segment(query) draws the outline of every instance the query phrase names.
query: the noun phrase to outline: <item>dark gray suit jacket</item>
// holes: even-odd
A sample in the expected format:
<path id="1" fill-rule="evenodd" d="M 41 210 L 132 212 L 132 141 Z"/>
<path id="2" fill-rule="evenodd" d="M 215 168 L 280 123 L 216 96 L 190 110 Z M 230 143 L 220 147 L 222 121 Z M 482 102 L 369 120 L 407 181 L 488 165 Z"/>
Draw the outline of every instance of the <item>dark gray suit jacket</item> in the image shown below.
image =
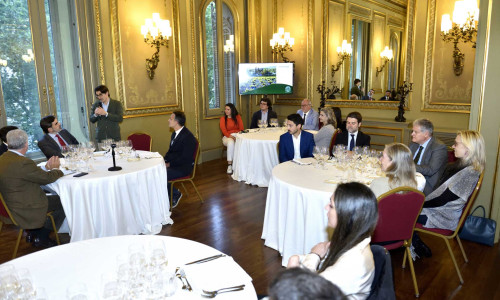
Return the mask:
<path id="1" fill-rule="evenodd" d="M 98 116 L 94 115 L 95 110 L 99 105 L 100 101 L 95 102 L 92 106 L 90 113 L 90 118 L 89 118 L 92 123 L 97 123 L 96 134 L 96 138 L 98 142 L 107 139 L 112 139 L 116 141 L 122 140 L 121 138 L 119 123 L 123 121 L 123 110 L 122 106 L 120 102 L 116 100 L 110 99 L 109 105 L 107 110 L 108 116 Z"/>
<path id="2" fill-rule="evenodd" d="M 262 117 L 262 112 L 263 111 L 259 110 L 255 112 L 252 117 L 250 128 L 258 128 L 258 119 L 259 121 Z M 277 113 L 271 110 L 268 110 L 267 119 L 268 127 L 271 118 L 278 118 L 277 115 Z"/>
<path id="3" fill-rule="evenodd" d="M 423 192 L 426 195 L 430 194 L 434 189 L 434 188 L 442 174 L 447 163 L 448 158 L 446 146 L 439 140 L 433 137 L 432 137 L 424 151 L 421 155 L 421 161 L 420 165 L 416 165 L 416 171 L 420 173 L 424 176 L 426 180 L 426 184 Z M 411 149 L 413 156 L 414 156 L 420 145 L 412 142 L 409 147 Z"/>
<path id="4" fill-rule="evenodd" d="M 48 159 L 53 156 L 64 157 L 61 153 L 61 149 L 57 142 L 48 134 L 45 134 L 39 142 L 38 141 L 38 146 L 47 158 Z M 79 143 L 77 139 L 66 130 L 64 129 L 59 132 L 59 134 L 67 143 L 72 145 Z"/>

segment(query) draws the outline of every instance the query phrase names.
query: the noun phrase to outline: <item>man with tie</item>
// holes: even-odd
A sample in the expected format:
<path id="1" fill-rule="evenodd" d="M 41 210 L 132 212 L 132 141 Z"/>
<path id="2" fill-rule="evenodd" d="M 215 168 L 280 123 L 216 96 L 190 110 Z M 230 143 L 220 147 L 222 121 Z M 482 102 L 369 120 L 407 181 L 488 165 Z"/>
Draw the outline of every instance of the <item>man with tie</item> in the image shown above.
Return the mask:
<path id="1" fill-rule="evenodd" d="M 40 126 L 45 134 L 42 138 L 38 143 L 38 146 L 47 158 L 48 159 L 53 156 L 62 157 L 61 150 L 63 146 L 65 146 L 79 143 L 75 137 L 68 131 L 61 128 L 61 124 L 59 123 L 57 118 L 51 115 L 45 117 L 40 120 Z"/>
<path id="2" fill-rule="evenodd" d="M 392 94 L 390 90 L 386 90 L 385 94 L 384 96 L 379 99 L 381 100 L 388 101 L 392 101 L 396 100 L 392 97 Z"/>
<path id="3" fill-rule="evenodd" d="M 359 147 L 370 146 L 371 137 L 358 129 L 361 127 L 362 121 L 362 115 L 358 112 L 352 112 L 347 115 L 346 122 L 346 130 L 339 133 L 335 141 L 335 145 L 346 145 L 351 152 L 357 145 Z"/>
<path id="4" fill-rule="evenodd" d="M 186 117 L 184 113 L 180 111 L 174 111 L 171 115 L 168 121 L 169 125 L 174 131 L 171 137 L 170 146 L 168 151 L 164 157 L 168 181 L 187 176 L 191 174 L 194 164 L 194 153 L 198 144 L 198 142 L 192 133 L 185 127 Z M 169 195 L 169 197 L 173 197 L 172 202 L 173 207 L 177 206 L 182 195 L 174 186 L 173 195 Z M 170 184 L 169 182 L 168 187 L 170 193 Z"/>
<path id="5" fill-rule="evenodd" d="M 312 105 L 310 100 L 308 99 L 304 99 L 301 104 L 301 109 L 297 111 L 297 115 L 298 114 L 302 117 L 304 121 L 303 124 L 303 130 L 318 130 L 319 116 L 319 115 L 316 111 L 312 109 Z"/>
<path id="6" fill-rule="evenodd" d="M 414 161 L 416 165 L 416 171 L 425 176 L 426 184 L 423 192 L 426 196 L 433 191 L 434 187 L 441 176 L 447 163 L 447 150 L 445 145 L 437 139 L 433 137 L 433 125 L 431 121 L 427 119 L 418 119 L 413 122 L 412 134 L 411 132 L 412 142 L 409 147 L 413 154 Z"/>
<path id="7" fill-rule="evenodd" d="M 99 85 L 94 89 L 95 97 L 99 100 L 93 104 L 90 112 L 91 114 L 89 119 L 93 123 L 97 122 L 96 135 L 97 142 L 107 139 L 112 139 L 115 141 L 120 141 L 121 137 L 119 123 L 123 121 L 123 110 L 122 105 L 119 101 L 111 99 L 108 88 L 103 85 Z"/>
<path id="8" fill-rule="evenodd" d="M 279 159 L 280 163 L 295 159 L 299 159 L 309 157 L 313 157 L 312 153 L 315 145 L 313 134 L 302 130 L 302 128 L 304 121 L 302 117 L 298 114 L 292 114 L 287 117 L 287 124 L 288 132 L 281 135 L 279 143 Z"/>

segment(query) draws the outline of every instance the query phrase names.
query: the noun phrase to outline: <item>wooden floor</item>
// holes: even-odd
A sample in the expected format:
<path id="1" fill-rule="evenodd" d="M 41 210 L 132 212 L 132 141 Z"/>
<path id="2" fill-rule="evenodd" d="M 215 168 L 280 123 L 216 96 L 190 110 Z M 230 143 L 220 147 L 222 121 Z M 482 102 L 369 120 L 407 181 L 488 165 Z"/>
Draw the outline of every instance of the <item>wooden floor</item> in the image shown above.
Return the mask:
<path id="1" fill-rule="evenodd" d="M 265 246 L 261 237 L 267 189 L 248 185 L 234 181 L 231 177 L 225 174 L 226 164 L 222 159 L 205 163 L 198 166 L 196 183 L 205 200 L 204 204 L 200 203 L 191 187 L 188 187 L 189 197 L 184 196 L 172 215 L 173 225 L 164 226 L 161 234 L 189 239 L 204 243 L 230 255 L 246 270 L 253 279 L 254 286 L 259 294 L 265 294 L 269 282 L 281 268 L 281 258 L 278 252 Z M 433 254 L 432 258 L 419 260 L 414 264 L 421 295 L 420 299 L 500 299 L 500 249 L 497 243 L 494 248 L 465 241 L 463 243 L 470 262 L 465 264 L 456 243 L 452 243 L 465 283 L 461 286 L 444 242 L 434 237 L 422 236 L 423 240 L 431 247 Z M 404 251 L 396 250 L 391 252 L 396 293 L 398 299 L 414 299 L 412 282 L 409 268 L 405 269 L 400 268 Z M 17 232 L 13 227 L 4 225 L 0 237 L 0 264 L 10 260 Z M 36 250 L 22 240 L 19 255 L 29 254 Z M 61 238 L 63 242 L 69 242 L 69 236 L 62 233 Z"/>

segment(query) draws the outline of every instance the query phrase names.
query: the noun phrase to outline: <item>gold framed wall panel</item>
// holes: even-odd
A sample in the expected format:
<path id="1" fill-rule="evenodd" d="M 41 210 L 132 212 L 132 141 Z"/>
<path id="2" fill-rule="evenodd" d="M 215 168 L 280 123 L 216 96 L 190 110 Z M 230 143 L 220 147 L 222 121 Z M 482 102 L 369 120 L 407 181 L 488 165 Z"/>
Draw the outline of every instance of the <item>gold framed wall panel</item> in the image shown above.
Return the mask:
<path id="1" fill-rule="evenodd" d="M 440 32 L 437 27 L 438 23 L 437 18 L 439 18 L 436 5 L 436 0 L 428 0 L 427 28 L 424 63 L 423 96 L 421 108 L 422 111 L 462 113 L 470 113 L 472 94 L 473 72 L 474 60 L 474 56 L 470 54 L 471 51 L 464 50 L 471 47 L 470 44 L 459 43 L 459 48 L 467 55 L 464 64 L 464 73 L 459 76 L 453 75 L 452 64 L 452 47 L 451 43 L 445 43 L 441 41 Z M 441 45 L 439 48 L 436 44 L 437 39 Z M 457 103 L 452 101 L 453 98 L 457 99 Z M 444 3 L 440 1 L 440 6 Z"/>
<path id="2" fill-rule="evenodd" d="M 355 3 L 349 3 L 348 13 L 353 15 L 357 17 L 355 18 L 358 19 L 368 22 L 370 22 L 371 18 L 371 9 Z"/>
<path id="3" fill-rule="evenodd" d="M 94 0 L 94 10 L 96 26 L 96 38 L 98 55 L 99 65 L 99 79 L 101 84 L 105 85 L 104 69 L 103 48 L 102 43 L 101 24 L 100 15 L 99 0 Z M 90 105 L 91 105 L 93 101 L 91 101 Z"/>
<path id="4" fill-rule="evenodd" d="M 274 105 L 296 105 L 305 98 L 312 100 L 315 89 L 313 82 L 314 26 L 314 0 L 310 0 L 302 2 L 294 2 L 302 5 L 301 9 L 293 9 L 286 6 L 281 1 L 281 5 L 278 9 L 278 4 L 276 0 L 273 3 L 273 32 L 276 32 L 278 27 L 278 20 L 281 20 L 279 26 L 285 28 L 295 40 L 294 51 L 285 54 L 291 61 L 295 61 L 294 80 L 294 92 L 290 95 L 280 95 L 276 96 Z M 299 15 L 306 16 L 303 25 L 297 23 L 300 18 L 294 15 Z M 274 54 L 273 61 L 277 61 L 277 58 Z M 301 39 L 306 43 L 300 44 Z M 306 73 L 305 77 L 300 73 Z M 304 60 L 306 63 L 304 68 Z M 288 9 L 285 14 L 285 9 Z"/>
<path id="5" fill-rule="evenodd" d="M 121 101 L 125 109 L 124 118 L 166 114 L 177 109 L 182 109 L 182 78 L 179 30 L 179 21 L 178 0 L 165 1 L 157 0 L 157 5 L 148 1 L 148 5 L 134 6 L 134 10 L 126 10 L 127 17 L 120 18 L 120 6 L 126 7 L 126 0 L 110 0 L 110 6 L 113 49 L 113 56 L 115 71 L 115 79 L 117 90 L 117 100 Z M 161 18 L 171 20 L 172 36 L 169 42 L 169 47 L 160 47 L 160 62 L 153 80 L 148 78 L 145 66 L 145 59 L 150 57 L 154 50 L 144 43 L 143 38 L 138 32 L 145 18 L 150 18 L 153 11 L 159 11 Z"/>
<path id="6" fill-rule="evenodd" d="M 402 65 L 404 77 L 403 77 L 406 82 L 413 82 L 413 60 L 415 44 L 415 28 L 416 24 L 415 11 L 416 0 L 412 0 L 404 1 L 407 5 L 402 5 L 403 1 L 386 1 L 398 7 L 398 8 L 371 0 L 365 0 L 364 2 L 378 5 L 380 7 L 396 13 L 400 14 L 406 10 L 406 19 L 404 22 L 406 29 L 403 34 L 404 36 L 403 40 L 402 59 L 406 62 Z M 336 100 L 326 99 L 327 106 L 330 106 L 370 109 L 376 109 L 397 110 L 400 102 L 394 101 L 365 101 L 341 99 L 342 100 Z M 412 98 L 412 93 L 410 93 L 405 104 L 405 110 L 410 110 Z M 322 80 L 326 80 L 328 77 L 328 66 L 323 68 L 322 75 Z M 326 19 L 323 23 L 323 32 L 325 32 L 329 29 L 326 28 L 328 19 L 328 14 L 323 18 Z M 322 64 L 326 66 L 329 62 L 325 59 Z M 324 38 L 322 43 L 328 43 Z M 337 0 L 333 2 L 341 2 Z"/>

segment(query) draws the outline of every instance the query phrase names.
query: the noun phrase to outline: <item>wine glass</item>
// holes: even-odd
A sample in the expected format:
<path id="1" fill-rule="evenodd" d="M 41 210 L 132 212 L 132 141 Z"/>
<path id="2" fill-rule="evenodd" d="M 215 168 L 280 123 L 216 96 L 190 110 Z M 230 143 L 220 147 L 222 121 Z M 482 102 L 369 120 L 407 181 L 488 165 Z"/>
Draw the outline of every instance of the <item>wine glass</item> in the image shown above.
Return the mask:
<path id="1" fill-rule="evenodd" d="M 66 145 L 67 146 L 62 146 L 61 150 L 61 154 L 66 158 L 69 154 L 71 151 L 70 147 Z"/>
<path id="2" fill-rule="evenodd" d="M 265 130 L 266 129 L 268 125 L 267 120 L 261 120 L 262 122 L 262 126 Z"/>
<path id="3" fill-rule="evenodd" d="M 258 124 L 257 124 L 259 128 L 259 130 L 262 129 L 263 125 L 263 120 L 258 120 Z"/>

